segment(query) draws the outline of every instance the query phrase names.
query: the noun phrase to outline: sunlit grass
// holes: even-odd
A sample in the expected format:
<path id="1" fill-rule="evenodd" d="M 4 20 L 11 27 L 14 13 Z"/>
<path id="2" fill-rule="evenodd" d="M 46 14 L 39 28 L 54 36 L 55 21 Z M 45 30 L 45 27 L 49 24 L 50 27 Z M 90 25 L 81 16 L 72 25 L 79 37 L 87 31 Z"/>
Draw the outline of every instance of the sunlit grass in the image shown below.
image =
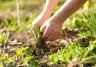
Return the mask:
<path id="1" fill-rule="evenodd" d="M 21 10 L 22 9 L 32 9 L 35 5 L 35 10 L 37 6 L 38 9 L 39 6 L 37 5 L 42 5 L 37 1 L 39 0 L 19 0 Z M 12 0 L 8 1 L 0 1 L 0 11 L 9 10 L 7 9 L 11 10 L 9 9 L 13 10 L 16 10 L 16 0 Z"/>

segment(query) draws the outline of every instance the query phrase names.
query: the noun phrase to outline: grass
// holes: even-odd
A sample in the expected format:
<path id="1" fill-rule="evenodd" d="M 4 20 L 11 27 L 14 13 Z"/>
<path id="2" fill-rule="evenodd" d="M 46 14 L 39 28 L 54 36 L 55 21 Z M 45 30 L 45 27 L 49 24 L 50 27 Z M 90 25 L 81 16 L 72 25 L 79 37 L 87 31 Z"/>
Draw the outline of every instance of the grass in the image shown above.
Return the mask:
<path id="1" fill-rule="evenodd" d="M 72 66 L 72 67 L 78 65 L 79 67 L 82 63 L 83 65 L 86 64 L 92 64 L 94 66 L 96 64 L 95 60 L 96 62 L 96 41 L 95 34 L 96 36 L 95 30 L 96 32 L 95 26 L 96 28 L 96 23 L 95 19 L 96 21 L 96 17 L 95 13 L 96 14 L 94 10 L 95 10 L 94 8 L 90 8 L 86 10 L 84 12 L 84 9 L 82 13 L 82 11 L 76 13 L 71 17 L 67 20 L 64 26 L 65 26 L 65 31 L 66 29 L 69 30 L 73 31 L 78 32 L 78 35 L 80 40 L 78 41 L 73 42 L 69 42 L 69 45 L 64 49 L 59 50 L 58 52 L 51 55 L 49 55 L 49 59 L 50 59 L 49 65 L 52 64 L 50 65 L 54 64 L 59 64 L 57 63 L 62 64 L 69 66 L 69 67 Z"/>
<path id="2" fill-rule="evenodd" d="M 79 65 L 85 63 L 83 64 L 91 63 L 95 64 L 96 62 L 95 63 L 96 57 L 96 53 L 92 51 L 95 50 L 96 50 L 96 46 L 94 45 L 96 45 L 95 41 L 90 41 L 90 42 L 89 46 L 85 47 L 83 47 L 81 46 L 85 44 L 74 43 L 70 43 L 68 47 L 66 49 L 62 49 L 60 50 L 56 53 L 49 56 L 50 61 L 51 60 L 49 64 L 58 64 L 56 63 L 66 64 L 74 66 L 78 64 Z M 94 59 L 94 60 L 91 59 L 95 58 Z"/>
<path id="3" fill-rule="evenodd" d="M 22 48 L 18 48 L 16 51 L 16 54 L 15 54 L 11 57 L 9 53 L 4 53 L 4 54 L 0 56 L 0 66 L 5 67 L 3 66 L 14 67 L 15 65 L 18 66 L 22 66 L 33 67 L 37 67 L 38 65 L 36 59 L 35 61 L 33 54 L 32 56 L 32 52 L 30 48 L 26 47 L 20 47 Z"/>
<path id="4" fill-rule="evenodd" d="M 9 34 L 7 33 L 2 33 L 0 36 L 0 46 L 2 46 L 2 45 L 7 43 L 9 36 Z"/>
<path id="5" fill-rule="evenodd" d="M 15 0 L 11 0 L 9 1 L 0 1 L 0 11 L 9 10 L 16 10 L 16 1 Z M 32 0 L 34 1 L 28 0 L 27 1 L 25 0 L 21 1 L 23 0 L 19 0 L 20 8 L 21 9 L 31 9 L 35 6 L 38 6 L 38 4 L 37 0 Z M 26 4 L 27 3 L 29 4 Z M 9 4 L 10 4 L 10 5 L 9 6 Z"/>

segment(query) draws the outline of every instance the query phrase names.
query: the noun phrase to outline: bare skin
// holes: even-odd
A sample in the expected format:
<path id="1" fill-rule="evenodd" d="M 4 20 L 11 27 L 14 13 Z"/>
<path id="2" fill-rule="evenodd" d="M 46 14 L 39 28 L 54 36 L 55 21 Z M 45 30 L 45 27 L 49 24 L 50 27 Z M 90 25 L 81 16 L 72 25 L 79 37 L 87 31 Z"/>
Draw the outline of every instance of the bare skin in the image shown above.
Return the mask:
<path id="1" fill-rule="evenodd" d="M 50 16 L 52 12 L 54 7 L 56 6 L 58 1 L 56 0 L 53 1 L 56 1 L 56 3 L 53 2 L 52 4 L 52 2 L 53 0 L 50 0 L 50 6 L 48 2 L 47 7 L 45 5 L 46 10 L 45 8 L 45 13 L 40 16 L 42 16 L 40 20 L 34 22 L 33 26 L 35 27 L 33 28 L 38 28 L 39 26 L 42 33 L 43 31 L 43 35 L 42 38 L 46 41 L 53 41 L 57 39 L 61 33 L 62 27 L 63 24 L 65 20 L 69 17 L 71 16 L 69 15 L 71 15 L 83 5 L 87 0 L 67 0 L 64 4 L 53 16 L 49 18 L 49 16 Z M 43 19 L 43 22 L 41 22 L 41 19 Z M 44 17 L 45 15 L 45 19 Z"/>
<path id="2" fill-rule="evenodd" d="M 38 17 L 34 20 L 32 25 L 33 25 L 34 28 L 38 28 L 42 26 L 44 24 L 42 23 L 46 23 L 45 22 L 51 15 L 54 9 L 58 3 L 58 0 L 46 0 L 46 2 L 45 6 L 43 10 Z"/>

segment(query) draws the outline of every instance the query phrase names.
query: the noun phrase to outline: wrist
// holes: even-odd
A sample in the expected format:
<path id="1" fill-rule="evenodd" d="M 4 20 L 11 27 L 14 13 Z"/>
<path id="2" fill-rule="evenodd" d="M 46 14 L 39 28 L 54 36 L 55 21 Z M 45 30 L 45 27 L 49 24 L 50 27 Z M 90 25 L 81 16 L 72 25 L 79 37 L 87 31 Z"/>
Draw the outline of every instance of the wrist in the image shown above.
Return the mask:
<path id="1" fill-rule="evenodd" d="M 55 15 L 50 18 L 55 22 L 59 23 L 59 25 L 63 25 L 63 24 L 66 19 L 64 18 L 60 18 L 59 16 Z"/>
<path id="2" fill-rule="evenodd" d="M 52 17 L 48 19 L 52 22 L 50 23 L 53 24 L 57 25 L 57 27 L 62 28 L 63 24 L 63 22 L 59 21 L 57 18 L 52 16 Z"/>

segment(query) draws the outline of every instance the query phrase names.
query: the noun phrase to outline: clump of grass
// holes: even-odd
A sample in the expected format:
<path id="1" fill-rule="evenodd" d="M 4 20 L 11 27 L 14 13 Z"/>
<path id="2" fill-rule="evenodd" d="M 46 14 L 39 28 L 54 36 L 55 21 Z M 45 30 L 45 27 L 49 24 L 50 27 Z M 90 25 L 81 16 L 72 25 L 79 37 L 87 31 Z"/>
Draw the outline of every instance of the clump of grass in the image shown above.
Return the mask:
<path id="1" fill-rule="evenodd" d="M 42 38 L 43 33 L 39 30 L 41 29 L 34 29 L 33 27 L 33 32 L 35 36 L 34 35 L 35 42 L 35 46 L 36 46 L 34 51 L 33 52 L 35 55 L 42 56 L 50 51 L 50 50 L 43 39 Z"/>
<path id="2" fill-rule="evenodd" d="M 75 31 L 78 31 L 79 33 L 80 38 L 87 38 L 91 37 L 95 38 L 96 37 L 95 33 L 96 35 L 96 19 L 95 21 L 96 17 L 96 12 L 94 10 L 96 9 L 92 8 L 88 9 L 89 10 L 82 12 L 81 10 L 81 13 L 77 13 L 74 15 L 69 19 L 68 20 L 67 22 L 69 22 L 65 24 L 67 29 Z"/>
<path id="3" fill-rule="evenodd" d="M 7 43 L 9 37 L 9 33 L 5 33 L 5 32 L 1 34 L 0 37 L 0 46 L 1 46 Z"/>
<path id="4" fill-rule="evenodd" d="M 79 64 L 77 65 L 90 63 L 95 64 L 96 62 L 95 63 L 96 59 L 96 55 L 94 51 L 95 49 L 96 51 L 96 47 L 95 44 L 96 46 L 96 41 L 90 41 L 90 42 L 89 46 L 85 47 L 82 47 L 82 44 L 76 43 L 70 43 L 66 49 L 67 50 L 62 49 L 58 51 L 58 52 L 51 55 L 49 55 L 49 59 L 52 60 L 48 63 L 51 64 L 58 64 L 59 63 L 67 65 L 66 64 L 72 65 L 71 64 L 75 66 L 75 65 Z"/>
<path id="5" fill-rule="evenodd" d="M 32 53 L 32 49 L 31 49 L 27 47 L 22 47 L 18 48 L 15 52 L 14 55 L 10 55 L 10 54 L 5 52 L 5 53 L 0 56 L 0 66 L 5 67 L 11 67 L 18 66 L 16 67 L 20 66 L 23 67 L 21 66 L 32 67 L 38 67 L 38 64 L 34 57 Z"/>

